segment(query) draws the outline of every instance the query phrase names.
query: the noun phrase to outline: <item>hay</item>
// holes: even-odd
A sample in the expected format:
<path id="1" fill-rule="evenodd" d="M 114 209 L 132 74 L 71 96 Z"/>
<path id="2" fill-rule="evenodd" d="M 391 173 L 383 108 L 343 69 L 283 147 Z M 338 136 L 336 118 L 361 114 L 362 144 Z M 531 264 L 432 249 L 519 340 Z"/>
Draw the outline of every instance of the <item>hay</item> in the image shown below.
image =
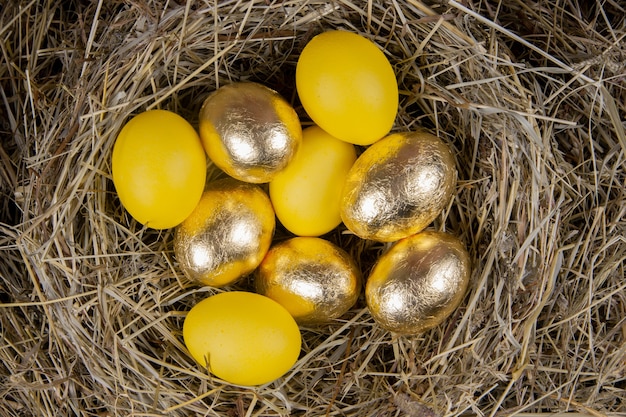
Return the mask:
<path id="1" fill-rule="evenodd" d="M 626 28 L 624 5 L 618 1 L 444 2 L 390 1 L 384 7 L 376 2 L 339 1 L 123 1 L 61 2 L 13 1 L 0 6 L 0 122 L 0 412 L 0 416 L 288 416 L 549 416 L 568 412 L 571 417 L 626 416 L 626 202 L 625 179 Z M 181 327 L 186 310 L 213 290 L 195 287 L 183 277 L 172 254 L 172 231 L 145 230 L 121 209 L 110 180 L 110 155 L 117 131 L 131 115 L 149 108 L 169 108 L 196 124 L 198 108 L 210 90 L 234 80 L 256 80 L 271 86 L 292 101 L 306 122 L 294 92 L 294 69 L 299 51 L 314 34 L 331 27 L 362 33 L 384 48 L 397 73 L 402 103 L 395 131 L 427 127 L 448 141 L 455 151 L 461 179 L 453 202 L 433 226 L 460 235 L 475 261 L 470 289 L 460 309 L 441 326 L 416 337 L 395 337 L 375 326 L 362 301 L 346 316 L 327 326 L 303 329 L 303 357 L 283 379 L 254 389 L 220 383 L 193 363 L 182 344 Z M 337 231 L 327 237 L 351 251 L 366 272 L 384 247 Z"/>

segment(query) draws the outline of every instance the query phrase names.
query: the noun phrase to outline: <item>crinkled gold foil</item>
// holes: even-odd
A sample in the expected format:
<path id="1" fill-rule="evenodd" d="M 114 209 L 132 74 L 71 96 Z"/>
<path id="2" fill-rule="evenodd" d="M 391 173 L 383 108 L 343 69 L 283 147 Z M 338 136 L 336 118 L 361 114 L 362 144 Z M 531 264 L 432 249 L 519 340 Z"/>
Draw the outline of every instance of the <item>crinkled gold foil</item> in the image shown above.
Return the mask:
<path id="1" fill-rule="evenodd" d="M 415 334 L 423 332 L 440 324 L 458 307 L 465 295 L 469 283 L 471 268 L 469 255 L 460 240 L 453 236 L 443 233 L 426 231 L 399 241 L 380 257 L 367 280 L 365 293 L 367 305 L 375 321 L 382 327 L 390 331 L 401 334 Z"/>
<path id="2" fill-rule="evenodd" d="M 349 310 L 357 301 L 361 287 L 361 273 L 354 261 L 344 250 L 325 240 L 315 237 L 296 237 L 273 246 L 255 273 L 255 281 L 256 291 L 273 299 L 285 307 L 299 324 L 322 324 L 339 317 Z"/>
<path id="3" fill-rule="evenodd" d="M 387 242 L 392 242 L 419 232 L 428 226 L 443 210 L 449 202 L 455 189 L 457 176 L 454 158 L 448 146 L 440 138 L 425 132 L 391 134 L 370 146 L 357 160 L 348 174 L 342 195 L 341 206 L 341 216 L 346 227 L 361 238 Z"/>
<path id="4" fill-rule="evenodd" d="M 200 112 L 199 125 L 200 136 L 208 155 L 215 165 L 234 178 L 251 183 L 267 183 L 290 162 L 297 151 L 302 140 L 302 129 L 296 112 L 277 92 L 260 84 L 248 82 L 241 82 L 224 86 L 212 93 L 204 102 Z"/>
<path id="5" fill-rule="evenodd" d="M 209 286 L 220 287 L 233 283 L 239 278 L 249 274 L 259 265 L 270 247 L 275 227 L 275 215 L 268 196 L 259 186 L 245 183 L 230 178 L 209 183 L 198 205 L 192 214 L 175 229 L 174 248 L 176 258 L 182 270 L 190 280 Z"/>

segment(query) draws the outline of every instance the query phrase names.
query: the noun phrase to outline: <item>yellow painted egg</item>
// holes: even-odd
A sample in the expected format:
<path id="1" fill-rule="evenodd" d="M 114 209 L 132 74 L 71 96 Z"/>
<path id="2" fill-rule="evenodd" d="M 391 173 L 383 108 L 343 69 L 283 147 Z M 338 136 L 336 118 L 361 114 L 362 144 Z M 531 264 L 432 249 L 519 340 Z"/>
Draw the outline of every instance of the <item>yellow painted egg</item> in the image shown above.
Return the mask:
<path id="1" fill-rule="evenodd" d="M 395 120 L 398 107 L 398 86 L 393 68 L 383 52 L 375 43 L 360 35 L 345 31 L 327 31 L 316 36 L 303 48 L 298 60 L 296 70 L 296 86 L 299 97 L 305 110 L 312 120 L 323 129 L 335 137 L 354 144 L 368 145 L 380 139 L 389 133 Z"/>
<path id="2" fill-rule="evenodd" d="M 233 384 L 251 386 L 269 383 L 284 375 L 297 361 L 301 347 L 301 335 L 297 324 L 284 307 L 267 297 L 250 292 L 232 291 L 211 296 L 199 302 L 188 312 L 183 325 L 183 336 L 186 347 L 195 361 L 219 378 Z"/>
<path id="3" fill-rule="evenodd" d="M 299 151 L 289 165 L 269 183 L 269 194 L 278 218 L 287 229 L 296 235 L 303 236 L 319 236 L 331 231 L 341 223 L 339 211 L 342 187 L 349 170 L 356 159 L 356 151 L 354 145 L 335 138 L 315 125 L 303 130 L 303 140 Z"/>
<path id="4" fill-rule="evenodd" d="M 395 241 L 414 234 L 424 229 L 440 214 L 450 201 L 456 186 L 457 173 L 454 158 L 448 145 L 436 136 L 422 131 L 391 134 L 371 146 L 362 153 L 352 167 L 346 179 L 342 193 L 340 215 L 346 227 L 361 238 L 387 242 Z"/>
<path id="5" fill-rule="evenodd" d="M 302 137 L 302 129 L 297 114 L 288 102 L 277 92 L 261 84 L 249 82 L 240 82 L 223 86 L 207 97 L 200 111 L 199 130 L 202 141 L 208 155 L 215 165 L 232 177 L 249 183 L 265 183 L 270 181 L 275 175 L 286 167 L 298 150 Z"/>
<path id="6" fill-rule="evenodd" d="M 465 295 L 470 278 L 471 268 L 470 259 L 466 249 L 459 239 L 446 233 L 426 231 L 401 240 L 380 257 L 368 278 L 365 292 L 367 305 L 375 321 L 383 328 L 401 334 L 415 334 L 423 332 L 440 324 L 458 307 Z"/>
<path id="7" fill-rule="evenodd" d="M 183 221 L 193 210 L 201 197 L 206 182 L 206 155 L 198 135 L 192 126 L 182 117 L 172 112 L 164 110 L 151 110 L 136 115 L 125 124 L 116 139 L 112 154 L 112 178 L 117 193 L 122 204 L 132 217 L 145 226 L 156 229 L 164 229 L 174 227 Z"/>
<path id="8" fill-rule="evenodd" d="M 357 301 L 361 288 L 361 273 L 354 261 L 344 250 L 330 242 L 316 237 L 296 237 L 276 244 L 272 247 L 255 273 L 255 283 L 256 291 L 273 299 L 285 307 L 299 324 L 322 324 L 339 317 L 348 311 Z"/>
<path id="9" fill-rule="evenodd" d="M 210 182 L 196 208 L 175 230 L 174 243 L 175 256 L 181 268 L 189 279 L 200 284 L 216 287 L 225 286 L 252 272 L 260 263 L 270 247 L 275 227 L 275 216 L 269 197 L 258 185 L 246 183 L 230 178 Z"/>

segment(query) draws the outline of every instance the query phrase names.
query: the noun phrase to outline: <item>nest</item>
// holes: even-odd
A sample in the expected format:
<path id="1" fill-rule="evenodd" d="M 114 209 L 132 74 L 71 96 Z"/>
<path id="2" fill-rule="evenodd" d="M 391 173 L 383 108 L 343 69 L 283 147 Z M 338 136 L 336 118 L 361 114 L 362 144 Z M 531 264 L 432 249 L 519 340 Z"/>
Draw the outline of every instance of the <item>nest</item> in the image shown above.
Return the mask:
<path id="1" fill-rule="evenodd" d="M 572 416 L 617 416 L 626 413 L 626 163 L 626 28 L 624 4 L 613 0 L 601 2 L 567 1 L 399 2 L 322 1 L 185 1 L 114 0 L 85 2 L 17 1 L 0 6 L 0 126 L 0 416 L 197 416 L 546 416 L 570 412 Z M 428 128 L 450 144 L 457 159 L 460 180 L 452 202 L 431 227 L 460 236 L 474 260 L 470 289 L 458 310 L 439 327 L 412 337 L 392 335 L 374 324 L 362 299 L 347 315 L 325 326 L 304 328 L 302 355 L 291 371 L 275 382 L 254 389 L 222 383 L 192 361 L 182 341 L 181 326 L 190 306 L 217 290 L 198 287 L 184 278 L 172 253 L 172 230 L 157 231 L 144 228 L 123 211 L 109 176 L 111 150 L 120 127 L 134 114 L 152 108 L 172 109 L 196 125 L 199 107 L 209 92 L 232 81 L 255 80 L 280 91 L 307 122 L 294 89 L 294 71 L 299 52 L 311 37 L 326 29 L 344 29 L 364 35 L 382 47 L 397 73 L 401 106 L 394 131 Z M 386 246 L 356 239 L 340 228 L 326 237 L 351 251 L 366 273 Z M 235 287 L 250 288 L 244 279 Z M 221 174 L 210 168 L 211 179 Z"/>

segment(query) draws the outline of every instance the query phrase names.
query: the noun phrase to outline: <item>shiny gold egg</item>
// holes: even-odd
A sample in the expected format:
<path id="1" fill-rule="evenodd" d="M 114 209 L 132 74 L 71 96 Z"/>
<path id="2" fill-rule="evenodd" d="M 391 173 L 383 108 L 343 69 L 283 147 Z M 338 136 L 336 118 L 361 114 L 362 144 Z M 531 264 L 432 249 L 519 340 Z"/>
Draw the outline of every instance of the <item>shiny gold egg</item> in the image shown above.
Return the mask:
<path id="1" fill-rule="evenodd" d="M 175 256 L 181 268 L 189 279 L 200 284 L 216 287 L 221 287 L 232 283 L 241 277 L 250 274 L 260 263 L 270 247 L 275 227 L 275 215 L 269 197 L 258 185 L 250 184 L 229 178 L 212 182 L 208 184 L 195 210 L 175 229 L 174 244 Z"/>
<path id="2" fill-rule="evenodd" d="M 438 137 L 422 131 L 392 134 L 375 143 L 363 152 L 349 171 L 343 190 L 341 200 L 341 217 L 347 228 L 361 238 L 385 242 L 392 242 L 414 234 L 426 228 L 443 210 L 449 202 L 455 189 L 457 176 L 454 158 L 449 147 Z"/>
<path id="3" fill-rule="evenodd" d="M 381 327 L 399 334 L 418 334 L 439 325 L 458 307 L 465 295 L 469 283 L 471 268 L 468 252 L 458 238 L 445 233 L 426 231 L 398 241 L 378 259 L 367 280 L 365 293 L 366 301 L 372 316 Z"/>
<path id="4" fill-rule="evenodd" d="M 261 84 L 249 82 L 238 82 L 221 87 L 207 97 L 200 111 L 199 132 L 206 152 L 215 165 L 232 177 L 249 183 L 266 183 L 273 179 L 275 174 L 283 170 L 295 155 L 302 140 L 302 129 L 297 114 L 288 102 L 277 92 Z"/>
<path id="5" fill-rule="evenodd" d="M 315 237 L 295 237 L 271 247 L 255 274 L 256 291 L 275 300 L 289 311 L 299 324 L 322 324 L 339 317 L 349 310 L 357 301 L 361 287 L 361 273 L 353 259 L 342 249 L 327 240 Z"/>

